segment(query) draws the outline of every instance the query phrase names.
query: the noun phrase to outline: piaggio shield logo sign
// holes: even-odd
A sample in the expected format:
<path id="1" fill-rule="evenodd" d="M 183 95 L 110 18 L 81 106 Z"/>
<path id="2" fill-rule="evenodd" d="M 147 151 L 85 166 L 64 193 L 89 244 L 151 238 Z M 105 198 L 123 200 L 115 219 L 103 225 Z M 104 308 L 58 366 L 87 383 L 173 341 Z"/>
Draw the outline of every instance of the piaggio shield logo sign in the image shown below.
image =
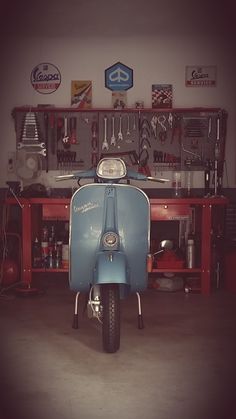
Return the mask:
<path id="1" fill-rule="evenodd" d="M 129 89 L 134 86 L 133 85 L 133 70 L 120 62 L 118 62 L 113 65 L 105 70 L 105 87 L 113 91 L 124 91 Z"/>

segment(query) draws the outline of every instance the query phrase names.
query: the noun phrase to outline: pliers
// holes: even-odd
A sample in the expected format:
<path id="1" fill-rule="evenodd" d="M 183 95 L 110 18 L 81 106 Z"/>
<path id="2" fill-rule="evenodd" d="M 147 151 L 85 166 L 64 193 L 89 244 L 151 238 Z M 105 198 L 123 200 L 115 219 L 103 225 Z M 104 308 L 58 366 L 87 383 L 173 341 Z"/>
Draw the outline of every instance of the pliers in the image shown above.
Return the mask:
<path id="1" fill-rule="evenodd" d="M 147 150 L 147 148 L 143 148 L 139 156 L 139 170 L 138 168 L 139 173 L 141 173 L 147 176 L 151 176 L 151 172 L 149 167 L 147 163 L 149 159 L 149 154 Z"/>
<path id="2" fill-rule="evenodd" d="M 141 139 L 140 148 L 143 149 L 147 149 L 147 145 L 150 149 L 151 148 L 150 139 L 149 141 L 150 136 L 150 133 L 146 127 L 143 127 L 141 131 Z"/>

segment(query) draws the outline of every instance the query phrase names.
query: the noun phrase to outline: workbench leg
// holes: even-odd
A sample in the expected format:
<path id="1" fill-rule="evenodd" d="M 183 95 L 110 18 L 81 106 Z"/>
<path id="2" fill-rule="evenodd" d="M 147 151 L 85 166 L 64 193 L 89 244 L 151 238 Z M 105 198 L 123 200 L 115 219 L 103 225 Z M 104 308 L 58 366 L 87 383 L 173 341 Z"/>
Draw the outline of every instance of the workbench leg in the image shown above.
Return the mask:
<path id="1" fill-rule="evenodd" d="M 29 287 L 30 287 L 32 280 L 32 268 L 31 270 L 32 262 L 32 248 L 31 225 L 31 205 L 29 204 L 24 204 L 22 208 L 22 281 L 24 286 Z"/>
<path id="2" fill-rule="evenodd" d="M 204 295 L 210 295 L 211 266 L 211 239 L 212 209 L 212 205 L 205 204 L 202 208 L 202 221 L 201 236 L 202 234 L 201 241 L 201 269 L 202 267 L 201 274 L 201 293 Z"/>

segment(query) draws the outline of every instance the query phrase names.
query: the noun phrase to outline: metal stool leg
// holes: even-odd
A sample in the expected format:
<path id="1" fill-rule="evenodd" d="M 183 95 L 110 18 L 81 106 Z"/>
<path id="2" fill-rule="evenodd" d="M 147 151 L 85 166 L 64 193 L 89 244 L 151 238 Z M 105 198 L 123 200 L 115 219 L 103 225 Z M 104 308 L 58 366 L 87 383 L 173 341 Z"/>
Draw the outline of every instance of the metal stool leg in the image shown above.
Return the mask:
<path id="1" fill-rule="evenodd" d="M 78 301 L 80 293 L 81 292 L 77 292 L 75 299 L 75 306 L 74 315 L 73 319 L 72 328 L 77 329 L 78 329 Z"/>
<path id="2" fill-rule="evenodd" d="M 143 329 L 144 327 L 142 313 L 141 300 L 140 295 L 137 291 L 136 293 L 138 300 L 138 329 Z"/>

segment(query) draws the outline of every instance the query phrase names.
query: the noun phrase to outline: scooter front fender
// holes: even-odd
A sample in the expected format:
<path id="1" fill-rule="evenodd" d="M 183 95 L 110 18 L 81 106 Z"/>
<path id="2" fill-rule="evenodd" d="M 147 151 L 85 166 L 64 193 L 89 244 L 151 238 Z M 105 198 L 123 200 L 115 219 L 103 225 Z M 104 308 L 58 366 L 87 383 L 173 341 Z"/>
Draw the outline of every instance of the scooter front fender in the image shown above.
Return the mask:
<path id="1" fill-rule="evenodd" d="M 130 284 L 129 271 L 127 266 L 127 262 L 126 257 L 124 253 L 119 251 L 104 251 L 98 253 L 94 271 L 94 285 L 99 284 L 104 284 L 109 283 L 129 285 Z"/>

